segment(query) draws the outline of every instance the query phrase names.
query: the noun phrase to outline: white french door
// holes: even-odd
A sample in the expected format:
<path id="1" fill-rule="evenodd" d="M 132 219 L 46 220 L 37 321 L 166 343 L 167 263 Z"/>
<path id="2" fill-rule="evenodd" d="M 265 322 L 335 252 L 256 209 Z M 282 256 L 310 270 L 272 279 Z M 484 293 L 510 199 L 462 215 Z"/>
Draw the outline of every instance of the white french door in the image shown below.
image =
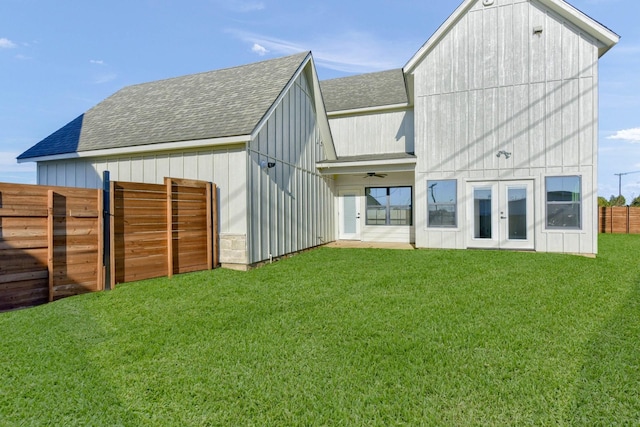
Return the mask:
<path id="1" fill-rule="evenodd" d="M 470 199 L 468 215 L 469 220 L 468 241 L 468 247 L 475 248 L 516 249 L 534 249 L 534 227 L 533 180 L 515 180 L 513 181 L 497 181 L 471 182 L 467 183 L 467 189 Z"/>
<path id="2" fill-rule="evenodd" d="M 344 240 L 361 240 L 360 229 L 361 231 L 361 223 L 360 218 L 362 193 L 362 189 L 346 189 L 339 191 L 339 209 L 338 213 L 339 217 L 339 239 Z"/>

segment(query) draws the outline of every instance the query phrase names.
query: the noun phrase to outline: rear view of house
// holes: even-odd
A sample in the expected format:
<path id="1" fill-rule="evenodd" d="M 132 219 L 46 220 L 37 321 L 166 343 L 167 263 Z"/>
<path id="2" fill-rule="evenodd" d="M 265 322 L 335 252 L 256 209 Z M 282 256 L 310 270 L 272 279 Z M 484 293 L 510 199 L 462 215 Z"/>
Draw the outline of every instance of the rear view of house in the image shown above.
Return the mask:
<path id="1" fill-rule="evenodd" d="M 397 69 L 318 82 L 311 52 L 233 68 L 126 87 L 22 154 L 18 161 L 37 161 L 39 184 L 101 187 L 101 171 L 110 170 L 113 179 L 160 183 L 164 176 L 214 181 L 220 189 L 220 256 L 223 264 L 241 267 L 338 239 L 412 243 L 421 248 L 483 248 L 595 254 L 597 249 L 598 59 L 620 39 L 615 33 L 561 0 L 465 0 L 405 65 Z"/>

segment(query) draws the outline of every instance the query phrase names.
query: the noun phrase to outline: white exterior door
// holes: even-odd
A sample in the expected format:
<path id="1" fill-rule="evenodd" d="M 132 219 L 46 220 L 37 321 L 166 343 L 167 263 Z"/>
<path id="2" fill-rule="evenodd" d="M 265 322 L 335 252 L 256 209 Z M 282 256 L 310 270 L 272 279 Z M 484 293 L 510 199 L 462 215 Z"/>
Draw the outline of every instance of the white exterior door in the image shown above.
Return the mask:
<path id="1" fill-rule="evenodd" d="M 361 208 L 362 190 L 360 189 L 339 190 L 339 209 L 338 213 L 339 217 L 339 239 L 344 240 L 360 240 L 361 236 L 360 232 L 361 228 Z"/>
<path id="2" fill-rule="evenodd" d="M 466 185 L 470 201 L 468 212 L 469 223 L 468 238 L 468 248 L 520 249 L 534 249 L 534 229 L 533 180 L 519 180 L 517 181 L 497 181 L 471 182 Z"/>

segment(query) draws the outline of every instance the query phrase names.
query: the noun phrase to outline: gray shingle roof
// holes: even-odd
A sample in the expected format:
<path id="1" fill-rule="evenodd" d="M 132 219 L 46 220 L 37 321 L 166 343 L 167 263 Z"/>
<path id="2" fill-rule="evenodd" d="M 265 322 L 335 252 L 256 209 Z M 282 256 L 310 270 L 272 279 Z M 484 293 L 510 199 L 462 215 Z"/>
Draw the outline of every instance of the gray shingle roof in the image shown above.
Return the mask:
<path id="1" fill-rule="evenodd" d="M 22 159 L 75 152 L 162 143 L 235 136 L 250 134 L 270 108 L 309 54 L 305 52 L 296 55 L 230 68 L 125 87 L 86 112 L 81 116 L 32 147 L 17 158 Z"/>
<path id="2" fill-rule="evenodd" d="M 330 112 L 407 103 L 408 99 L 405 86 L 404 75 L 402 69 L 391 70 L 328 80 L 320 81 L 326 111 Z"/>

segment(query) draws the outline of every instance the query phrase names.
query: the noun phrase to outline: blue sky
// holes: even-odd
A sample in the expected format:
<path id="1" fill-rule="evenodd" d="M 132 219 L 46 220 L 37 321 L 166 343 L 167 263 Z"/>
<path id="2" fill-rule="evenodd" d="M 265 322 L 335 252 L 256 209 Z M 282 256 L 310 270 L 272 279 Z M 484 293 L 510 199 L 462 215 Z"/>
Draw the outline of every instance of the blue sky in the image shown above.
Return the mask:
<path id="1" fill-rule="evenodd" d="M 365 2 L 340 0 L 305 1 L 281 0 L 58 0 L 1 0 L 0 5 L 0 182 L 36 183 L 34 163 L 16 164 L 16 156 L 118 90 L 127 85 L 239 65 L 312 49 L 321 79 L 402 67 L 455 9 L 462 0 L 370 0 Z M 621 42 L 600 60 L 600 121 L 599 194 L 606 197 L 618 193 L 618 178 L 614 173 L 640 171 L 640 2 L 636 0 L 570 0 L 571 4 L 622 36 Z M 623 193 L 628 201 L 640 194 L 640 177 L 639 173 L 622 177 Z"/>

